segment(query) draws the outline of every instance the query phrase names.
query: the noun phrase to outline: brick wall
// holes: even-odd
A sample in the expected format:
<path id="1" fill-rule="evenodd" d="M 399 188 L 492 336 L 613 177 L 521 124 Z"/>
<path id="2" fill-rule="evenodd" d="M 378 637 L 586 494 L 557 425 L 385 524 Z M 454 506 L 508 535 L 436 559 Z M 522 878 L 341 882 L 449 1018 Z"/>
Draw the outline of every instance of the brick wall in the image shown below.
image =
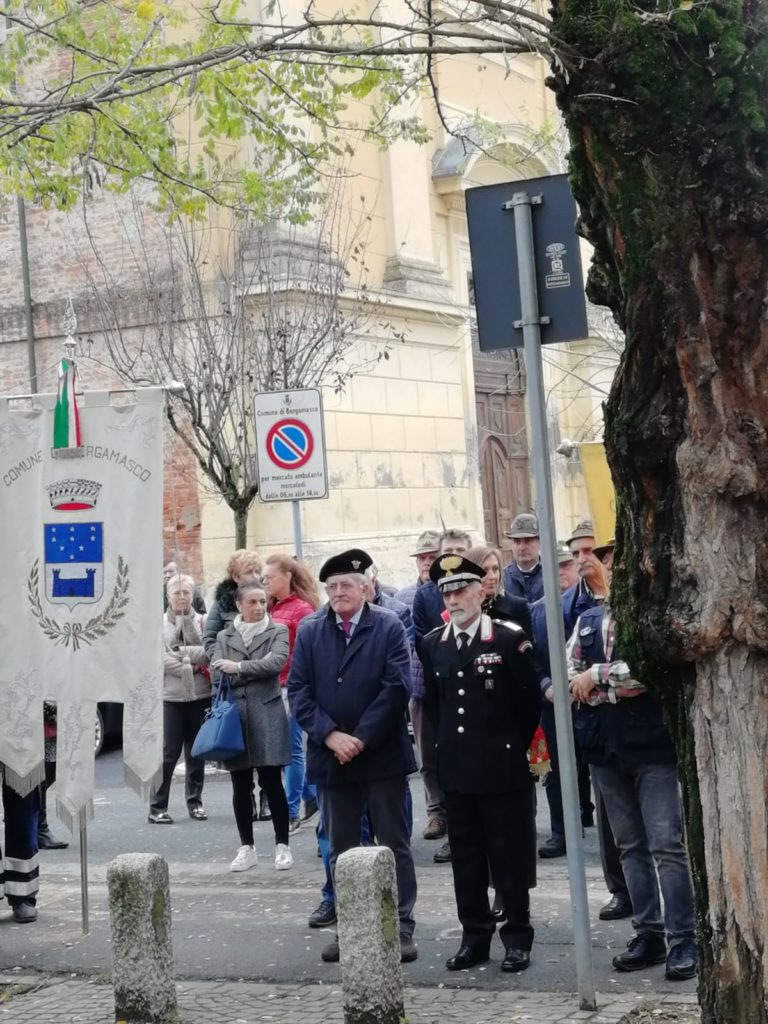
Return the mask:
<path id="1" fill-rule="evenodd" d="M 201 541 L 201 522 L 198 479 L 194 457 L 187 447 L 167 427 L 165 444 L 163 539 L 164 563 L 175 560 L 182 571 L 193 576 L 197 582 L 202 582 L 203 576 Z"/>

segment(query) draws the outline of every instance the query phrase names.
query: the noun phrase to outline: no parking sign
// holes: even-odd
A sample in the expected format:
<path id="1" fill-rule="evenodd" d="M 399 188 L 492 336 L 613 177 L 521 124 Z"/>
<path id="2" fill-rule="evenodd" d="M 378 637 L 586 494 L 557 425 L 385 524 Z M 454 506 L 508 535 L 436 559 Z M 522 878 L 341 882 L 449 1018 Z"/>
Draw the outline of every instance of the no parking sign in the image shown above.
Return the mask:
<path id="1" fill-rule="evenodd" d="M 262 501 L 295 501 L 328 497 L 326 457 L 321 392 L 317 389 L 300 389 L 296 390 L 256 394 L 254 398 L 254 415 L 259 484 L 259 496 Z"/>

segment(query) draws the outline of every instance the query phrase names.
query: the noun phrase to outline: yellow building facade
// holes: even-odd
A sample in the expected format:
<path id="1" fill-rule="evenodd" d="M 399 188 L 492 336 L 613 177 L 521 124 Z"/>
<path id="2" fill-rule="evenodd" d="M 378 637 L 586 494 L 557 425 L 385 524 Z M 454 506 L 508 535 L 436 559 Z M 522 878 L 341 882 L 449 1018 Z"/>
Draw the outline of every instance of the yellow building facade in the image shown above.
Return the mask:
<path id="1" fill-rule="evenodd" d="M 365 256 L 370 274 L 368 286 L 379 302 L 376 317 L 391 324 L 404 339 L 395 343 L 379 340 L 389 356 L 352 378 L 342 394 L 324 388 L 329 497 L 301 504 L 304 557 L 315 570 L 331 552 L 355 545 L 370 551 L 386 581 L 402 585 L 414 575 L 410 552 L 419 533 L 445 525 L 465 528 L 476 538 L 509 547 L 504 531 L 516 512 L 535 507 L 525 400 L 525 370 L 519 351 L 484 356 L 478 351 L 471 302 L 471 265 L 464 196 L 466 188 L 564 171 L 557 140 L 558 121 L 553 98 L 545 86 L 546 64 L 526 55 L 510 62 L 488 57 L 480 74 L 474 57 L 443 62 L 438 69 L 444 114 L 450 125 L 469 125 L 476 113 L 498 125 L 498 136 L 489 147 L 470 146 L 445 133 L 430 102 L 420 96 L 414 102 L 434 136 L 427 146 L 399 140 L 386 151 L 360 144 L 351 164 L 350 210 L 362 194 L 373 211 Z M 558 532 L 563 536 L 592 510 L 579 455 L 579 445 L 602 437 L 602 407 L 617 360 L 617 344 L 606 348 L 598 336 L 583 342 L 545 348 L 544 363 Z M 258 498 L 249 515 L 248 544 L 264 554 L 294 549 L 291 505 L 259 503 Z M 202 511 L 203 559 L 208 582 L 219 577 L 232 547 L 232 517 L 226 506 L 206 498 Z M 575 442 L 566 458 L 555 451 L 564 439 Z M 360 342 L 375 348 L 376 337 Z"/>

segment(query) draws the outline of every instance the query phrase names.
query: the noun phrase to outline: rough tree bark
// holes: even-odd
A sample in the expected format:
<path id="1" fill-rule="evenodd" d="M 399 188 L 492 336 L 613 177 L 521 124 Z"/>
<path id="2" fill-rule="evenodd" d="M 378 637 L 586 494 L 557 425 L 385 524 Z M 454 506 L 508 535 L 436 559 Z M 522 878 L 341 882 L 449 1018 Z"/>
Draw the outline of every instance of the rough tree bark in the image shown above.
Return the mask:
<path id="1" fill-rule="evenodd" d="M 681 6 L 648 0 L 555 0 L 554 34 L 580 56 L 555 69 L 553 83 L 572 139 L 571 174 L 585 233 L 597 250 L 590 297 L 611 307 L 626 332 L 625 354 L 608 403 L 606 441 L 618 499 L 618 564 L 614 575 L 615 601 L 624 648 L 660 694 L 677 737 L 698 906 L 702 957 L 699 986 L 705 1024 L 766 1024 L 768 1020 L 768 816 L 766 812 L 768 749 L 768 429 L 766 288 L 768 283 L 768 4 L 759 0 L 715 0 Z"/>

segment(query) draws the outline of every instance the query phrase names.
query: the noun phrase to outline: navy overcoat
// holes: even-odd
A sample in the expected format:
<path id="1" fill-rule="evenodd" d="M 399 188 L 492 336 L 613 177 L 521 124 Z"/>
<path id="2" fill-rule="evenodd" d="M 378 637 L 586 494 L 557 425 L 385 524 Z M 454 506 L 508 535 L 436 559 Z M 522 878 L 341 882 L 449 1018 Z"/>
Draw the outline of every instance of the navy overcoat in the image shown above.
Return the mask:
<path id="1" fill-rule="evenodd" d="M 411 653 L 405 630 L 399 619 L 390 612 L 365 603 L 360 620 L 348 645 L 329 605 L 301 621 L 298 629 L 287 684 L 291 712 L 307 734 L 307 778 L 311 784 L 340 785 L 407 775 L 417 769 L 406 722 L 406 711 L 411 691 Z M 327 735 L 337 729 L 355 736 L 365 743 L 365 750 L 346 765 L 341 765 L 324 742 Z"/>

